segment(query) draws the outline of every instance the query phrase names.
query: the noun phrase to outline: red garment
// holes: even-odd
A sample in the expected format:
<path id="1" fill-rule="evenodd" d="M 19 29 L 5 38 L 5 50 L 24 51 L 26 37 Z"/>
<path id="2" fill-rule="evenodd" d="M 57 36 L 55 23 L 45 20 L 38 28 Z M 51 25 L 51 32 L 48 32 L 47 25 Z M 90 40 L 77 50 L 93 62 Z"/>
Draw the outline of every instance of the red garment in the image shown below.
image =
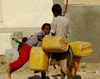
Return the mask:
<path id="1" fill-rule="evenodd" d="M 24 45 L 23 44 L 22 49 L 19 55 L 19 56 L 18 60 L 14 61 L 14 62 L 9 64 L 9 65 L 11 69 L 11 71 L 15 71 L 16 70 L 25 64 L 29 59 L 30 52 L 31 48 L 32 47 L 27 44 L 25 42 Z"/>

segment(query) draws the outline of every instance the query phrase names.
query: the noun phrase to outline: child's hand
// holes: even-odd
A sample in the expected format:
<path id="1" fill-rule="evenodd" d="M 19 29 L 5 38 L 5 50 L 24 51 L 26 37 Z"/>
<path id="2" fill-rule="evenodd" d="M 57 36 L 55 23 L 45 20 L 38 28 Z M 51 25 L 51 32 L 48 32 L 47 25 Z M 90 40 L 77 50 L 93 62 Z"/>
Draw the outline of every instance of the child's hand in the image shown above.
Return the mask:
<path id="1" fill-rule="evenodd" d="M 52 36 L 55 36 L 55 33 L 51 33 Z"/>

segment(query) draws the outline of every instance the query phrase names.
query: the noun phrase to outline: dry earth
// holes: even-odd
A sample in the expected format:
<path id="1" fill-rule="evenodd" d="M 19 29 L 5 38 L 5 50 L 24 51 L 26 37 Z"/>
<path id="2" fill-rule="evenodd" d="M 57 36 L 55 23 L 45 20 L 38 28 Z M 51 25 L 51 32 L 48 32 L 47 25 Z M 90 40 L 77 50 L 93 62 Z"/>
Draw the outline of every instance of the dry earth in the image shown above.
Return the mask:
<path id="1" fill-rule="evenodd" d="M 81 63 L 78 70 L 77 75 L 80 75 L 81 77 L 81 79 L 100 79 L 100 63 Z M 34 71 L 30 70 L 29 69 L 28 64 L 27 62 L 24 66 L 12 74 L 11 79 L 43 79 L 41 77 L 41 73 L 34 74 Z M 47 74 L 47 79 L 60 79 L 60 71 L 58 70 L 60 70 L 59 66 L 56 66 L 56 69 L 53 68 L 53 66 L 49 66 L 49 72 Z M 0 57 L 1 61 L 0 62 L 0 79 L 9 79 L 6 71 L 7 67 L 7 63 L 4 62 L 4 58 Z M 78 79 L 77 77 L 76 79 Z"/>

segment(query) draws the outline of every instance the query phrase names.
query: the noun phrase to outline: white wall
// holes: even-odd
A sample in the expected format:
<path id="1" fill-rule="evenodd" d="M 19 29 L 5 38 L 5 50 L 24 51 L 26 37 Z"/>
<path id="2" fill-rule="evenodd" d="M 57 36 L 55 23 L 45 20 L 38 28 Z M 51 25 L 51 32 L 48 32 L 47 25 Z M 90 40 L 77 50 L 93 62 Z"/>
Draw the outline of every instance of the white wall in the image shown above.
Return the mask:
<path id="1" fill-rule="evenodd" d="M 3 22 L 3 25 L 1 26 L 0 27 L 39 27 L 45 22 L 51 22 L 53 17 L 51 10 L 51 8 L 54 2 L 57 1 L 55 2 L 59 1 L 57 2 L 62 1 L 62 2 L 67 0 L 0 0 L 0 9 L 1 13 L 0 16 L 0 20 L 4 21 Z M 69 4 L 100 4 L 100 0 L 69 0 Z"/>
<path id="2" fill-rule="evenodd" d="M 10 37 L 12 33 L 0 33 L 0 55 L 4 55 L 5 53 L 5 49 L 9 49 L 12 48 L 11 45 Z"/>
<path id="3" fill-rule="evenodd" d="M 42 26 L 43 23 L 47 22 L 51 23 L 53 16 L 51 10 L 52 4 L 53 6 L 53 1 L 51 0 L 0 0 L 0 21 L 4 21 L 1 23 L 0 24 L 0 55 L 5 53 L 5 49 L 7 49 L 11 48 L 11 44 L 10 37 L 12 33 L 11 34 L 12 30 L 14 32 L 18 31 L 18 29 L 20 29 L 20 30 L 20 31 L 24 31 L 25 30 L 24 27 L 28 27 L 27 29 L 32 27 L 33 28 L 37 27 L 37 28 Z M 16 27 L 22 27 L 21 30 L 20 28 L 14 29 L 11 28 L 15 28 Z M 2 29 L 3 27 L 3 31 Z M 11 29 L 9 29 L 10 27 Z M 1 32 L 2 30 L 2 34 Z"/>
<path id="4" fill-rule="evenodd" d="M 2 0 L 0 0 L 0 22 L 2 22 Z"/>
<path id="5" fill-rule="evenodd" d="M 51 22 L 53 17 L 51 10 L 52 4 L 53 6 L 53 1 L 51 0 L 3 0 L 3 20 L 6 27 L 41 27 L 42 24 L 46 22 Z"/>

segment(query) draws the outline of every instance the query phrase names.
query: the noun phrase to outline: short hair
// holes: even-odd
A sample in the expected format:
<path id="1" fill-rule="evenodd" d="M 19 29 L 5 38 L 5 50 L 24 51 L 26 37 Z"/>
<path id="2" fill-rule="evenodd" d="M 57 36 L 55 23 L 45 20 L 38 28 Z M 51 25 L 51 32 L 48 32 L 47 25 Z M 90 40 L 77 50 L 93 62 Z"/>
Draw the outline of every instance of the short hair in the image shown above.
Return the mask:
<path id="1" fill-rule="evenodd" d="M 48 23 L 44 23 L 42 26 L 42 29 L 44 29 L 46 25 L 48 26 L 52 26 Z"/>
<path id="2" fill-rule="evenodd" d="M 22 42 L 25 42 L 29 39 L 27 37 L 23 37 L 22 40 Z"/>
<path id="3" fill-rule="evenodd" d="M 54 14 L 55 12 L 59 14 L 63 13 L 62 12 L 62 9 L 60 5 L 59 4 L 55 4 L 54 6 L 53 4 L 52 11 Z"/>

